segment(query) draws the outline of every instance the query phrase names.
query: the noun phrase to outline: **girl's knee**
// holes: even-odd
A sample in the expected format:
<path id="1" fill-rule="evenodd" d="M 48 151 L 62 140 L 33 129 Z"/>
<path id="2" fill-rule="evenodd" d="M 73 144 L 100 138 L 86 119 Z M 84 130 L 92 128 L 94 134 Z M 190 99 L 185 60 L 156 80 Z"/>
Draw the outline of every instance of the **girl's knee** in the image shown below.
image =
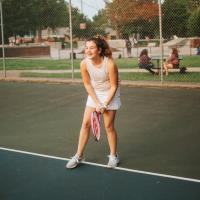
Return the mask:
<path id="1" fill-rule="evenodd" d="M 114 132 L 115 130 L 114 126 L 112 124 L 110 125 L 105 125 L 105 129 L 107 133 Z"/>
<path id="2" fill-rule="evenodd" d="M 83 122 L 81 128 L 84 130 L 90 129 L 90 125 L 91 126 L 89 122 Z"/>

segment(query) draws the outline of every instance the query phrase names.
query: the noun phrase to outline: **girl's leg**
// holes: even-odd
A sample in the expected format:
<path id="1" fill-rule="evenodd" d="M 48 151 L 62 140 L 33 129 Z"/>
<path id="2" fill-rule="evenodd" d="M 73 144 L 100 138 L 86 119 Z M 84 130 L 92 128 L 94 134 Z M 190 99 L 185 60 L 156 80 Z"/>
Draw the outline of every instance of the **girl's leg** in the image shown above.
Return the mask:
<path id="1" fill-rule="evenodd" d="M 90 107 L 86 107 L 85 110 L 82 124 L 79 137 L 77 152 L 76 154 L 80 157 L 84 156 L 83 155 L 84 150 L 89 138 L 91 124 L 90 119 L 91 114 L 95 109 Z"/>
<path id="2" fill-rule="evenodd" d="M 94 108 L 92 108 L 86 107 L 85 110 L 82 124 L 80 132 L 78 146 L 76 154 L 72 157 L 66 165 L 66 168 L 74 168 L 81 162 L 83 158 L 82 158 L 84 150 L 89 138 L 90 128 L 90 116 L 92 111 L 94 111 Z"/>
<path id="3" fill-rule="evenodd" d="M 117 153 L 117 135 L 116 131 L 114 127 L 114 123 L 116 112 L 115 110 L 106 111 L 103 113 L 104 123 L 105 128 L 107 135 L 107 137 L 110 149 L 110 155 L 116 155 Z"/>
<path id="4" fill-rule="evenodd" d="M 154 66 L 153 63 L 148 64 L 146 67 L 146 71 L 147 69 L 150 73 L 155 74 L 154 70 L 152 70 L 153 66 Z"/>
<path id="5" fill-rule="evenodd" d="M 151 74 L 155 74 L 155 72 L 150 68 L 146 68 Z"/>
<path id="6" fill-rule="evenodd" d="M 170 64 L 167 64 L 165 65 L 166 69 L 166 75 L 168 75 L 168 69 L 173 68 L 173 65 L 169 63 Z"/>
<path id="7" fill-rule="evenodd" d="M 165 61 L 163 65 L 164 70 L 163 73 L 166 74 L 168 72 L 167 68 L 166 64 L 167 66 L 167 63 Z"/>

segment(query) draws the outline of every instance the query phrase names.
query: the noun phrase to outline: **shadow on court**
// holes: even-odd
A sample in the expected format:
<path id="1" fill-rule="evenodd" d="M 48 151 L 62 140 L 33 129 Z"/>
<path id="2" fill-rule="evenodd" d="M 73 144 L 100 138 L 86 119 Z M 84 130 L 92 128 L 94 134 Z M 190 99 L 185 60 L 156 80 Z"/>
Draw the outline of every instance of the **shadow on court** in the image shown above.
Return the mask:
<path id="1" fill-rule="evenodd" d="M 199 154 L 200 126 L 199 122 L 200 110 L 200 90 L 190 89 L 135 88 L 131 87 L 121 87 L 122 107 L 118 113 L 116 120 L 116 127 L 118 131 L 119 143 L 119 153 L 121 160 L 120 167 L 189 178 L 190 179 L 200 179 L 200 165 Z M 0 174 L 1 180 L 0 199 L 4 200 L 11 199 L 34 199 L 124 199 L 145 199 L 186 199 L 195 200 L 200 198 L 200 182 L 187 181 L 120 170 L 110 170 L 106 168 L 84 164 L 74 170 L 65 170 L 66 160 L 47 158 L 2 150 L 0 154 Z M 75 153 L 85 102 L 87 96 L 82 85 L 74 84 L 52 84 L 12 83 L 0 82 L 0 147 L 13 149 L 68 158 Z M 94 163 L 107 164 L 108 146 L 104 130 L 100 142 L 96 143 L 91 137 L 85 152 L 86 161 Z"/>

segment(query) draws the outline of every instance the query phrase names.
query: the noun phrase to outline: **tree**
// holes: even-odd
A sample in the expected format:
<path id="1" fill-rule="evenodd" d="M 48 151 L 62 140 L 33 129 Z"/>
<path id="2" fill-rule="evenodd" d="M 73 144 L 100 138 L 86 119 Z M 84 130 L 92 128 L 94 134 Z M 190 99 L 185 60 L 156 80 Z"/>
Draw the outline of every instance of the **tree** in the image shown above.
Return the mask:
<path id="1" fill-rule="evenodd" d="M 199 27 L 200 23 L 200 7 L 199 7 L 195 9 L 190 16 L 188 20 L 188 31 L 191 37 L 192 36 L 199 36 L 200 38 L 200 25 Z"/>
<path id="2" fill-rule="evenodd" d="M 188 1 L 186 0 L 181 0 L 183 1 L 177 0 L 165 0 L 162 6 L 162 11 L 163 17 L 162 15 L 163 23 L 163 35 L 165 38 L 169 38 L 174 35 L 176 35 L 180 37 L 186 37 L 187 35 L 187 20 L 189 16 L 188 5 Z"/>
<path id="3" fill-rule="evenodd" d="M 41 40 L 41 31 L 49 27 L 50 28 L 54 29 L 58 27 L 69 27 L 69 20 L 68 3 L 64 0 L 28 0 L 30 1 L 24 0 L 7 0 L 3 2 L 4 24 L 5 38 L 10 38 L 8 37 L 18 35 L 22 36 L 31 32 L 37 35 L 37 41 L 40 42 Z M 74 37 L 86 37 L 92 34 L 90 33 L 96 31 L 91 21 L 84 16 L 77 8 L 72 7 L 72 21 L 73 31 Z M 86 29 L 84 30 L 80 29 L 80 23 L 86 23 Z"/>
<path id="4" fill-rule="evenodd" d="M 30 1 L 24 0 L 7 0 L 3 2 L 4 25 L 5 37 L 7 40 L 10 36 L 14 36 L 18 35 L 22 36 L 31 32 L 36 32 L 37 29 L 39 34 L 39 39 L 41 39 L 41 30 L 45 28 L 49 27 L 53 28 L 61 26 L 65 26 L 69 23 L 69 18 L 67 14 L 67 10 L 66 5 L 64 0 L 50 0 L 28 0 Z"/>
<path id="5" fill-rule="evenodd" d="M 200 0 L 188 0 L 188 9 L 191 14 L 196 8 L 198 8 L 200 5 Z"/>
<path id="6" fill-rule="evenodd" d="M 53 29 L 57 27 L 64 27 L 68 26 L 69 22 L 68 12 L 66 4 L 64 0 L 39 0 L 32 0 L 32 13 L 30 22 L 31 22 L 33 30 L 37 30 L 37 38 L 40 43 L 41 39 L 41 33 L 42 29 L 46 29 L 46 28 L 50 27 Z"/>
<path id="7" fill-rule="evenodd" d="M 86 17 L 86 16 L 79 12 L 81 11 L 76 8 L 72 8 L 72 19 L 73 33 L 73 37 L 76 37 L 84 39 L 84 38 L 89 37 L 91 36 L 94 31 L 94 28 L 92 24 L 92 21 Z M 81 24 L 85 24 L 86 27 L 83 30 L 80 26 Z"/>
<path id="8" fill-rule="evenodd" d="M 108 26 L 109 28 L 109 22 L 106 16 L 106 10 L 104 9 L 102 9 L 98 11 L 98 14 L 93 17 L 93 25 L 95 28 L 95 33 L 98 34 L 103 35 L 105 34 L 105 30 Z"/>
<path id="9" fill-rule="evenodd" d="M 140 31 L 140 34 L 143 30 L 143 26 L 141 25 L 145 22 L 151 21 L 153 18 L 158 17 L 159 12 L 158 11 L 158 5 L 157 3 L 153 3 L 152 0 L 123 0 L 113 0 L 112 3 L 108 3 L 106 4 L 107 14 L 108 17 L 115 30 L 117 30 L 118 34 L 118 37 L 120 37 L 120 34 L 125 31 L 128 34 L 134 30 Z M 128 32 L 126 31 L 129 30 Z"/>
<path id="10" fill-rule="evenodd" d="M 6 0 L 8 1 L 3 1 L 3 11 L 4 27 L 5 39 L 7 39 L 11 36 L 22 35 L 26 34 L 30 31 L 31 27 L 30 18 L 29 19 L 30 12 L 32 5 L 32 3 L 28 1 L 28 2 L 25 0 L 13 1 L 15 0 Z"/>

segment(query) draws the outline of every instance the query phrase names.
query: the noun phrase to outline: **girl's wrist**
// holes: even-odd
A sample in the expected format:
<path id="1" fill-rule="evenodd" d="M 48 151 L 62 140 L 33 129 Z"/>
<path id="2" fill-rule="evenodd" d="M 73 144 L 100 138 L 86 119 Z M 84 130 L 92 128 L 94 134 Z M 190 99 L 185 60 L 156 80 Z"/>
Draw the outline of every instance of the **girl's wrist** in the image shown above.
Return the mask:
<path id="1" fill-rule="evenodd" d="M 96 106 L 96 111 L 98 111 L 98 112 L 103 108 L 103 104 L 101 103 L 97 103 Z"/>
<path id="2" fill-rule="evenodd" d="M 108 102 L 104 102 L 103 105 L 104 108 L 107 109 L 109 105 Z"/>

